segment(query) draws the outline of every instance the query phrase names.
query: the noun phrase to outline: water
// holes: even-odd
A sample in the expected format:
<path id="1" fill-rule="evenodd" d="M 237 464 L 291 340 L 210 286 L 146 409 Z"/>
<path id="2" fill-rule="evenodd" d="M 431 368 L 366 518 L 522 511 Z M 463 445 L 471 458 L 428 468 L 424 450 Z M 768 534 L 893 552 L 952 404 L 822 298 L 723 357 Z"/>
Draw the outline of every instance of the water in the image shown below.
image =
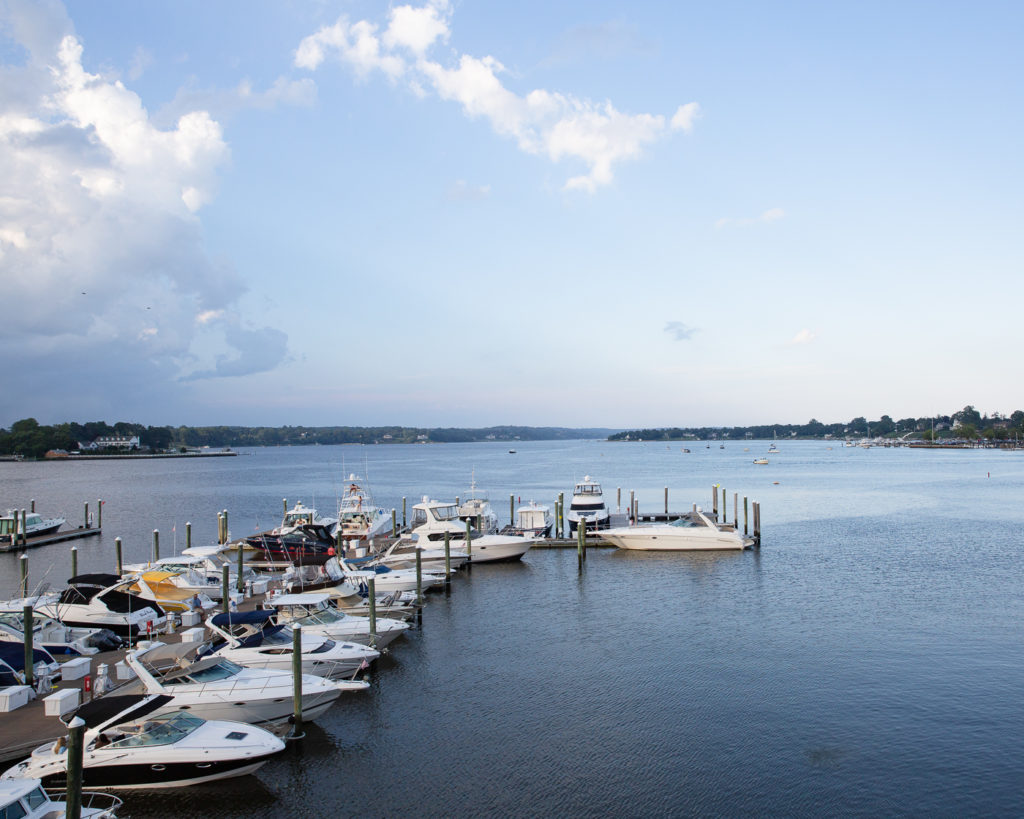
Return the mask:
<path id="1" fill-rule="evenodd" d="M 105 498 L 103 538 L 79 541 L 81 571 L 112 569 L 114 535 L 125 539 L 125 560 L 146 558 L 157 527 L 165 555 L 191 519 L 196 544 L 216 537 L 216 512 L 227 507 L 235 537 L 277 522 L 283 496 L 330 510 L 347 472 L 367 473 L 378 501 L 401 508 L 401 497 L 465 495 L 473 470 L 501 517 L 508 517 L 508 493 L 549 503 L 587 473 L 601 481 L 612 505 L 616 486 L 636 490 L 643 510 L 660 510 L 667 484 L 673 509 L 710 504 L 711 483 L 736 491 L 762 503 L 764 548 L 739 554 L 640 554 L 593 549 L 580 575 L 574 551 L 530 551 L 522 564 L 481 566 L 455 579 L 450 595 L 430 594 L 422 628 L 401 640 L 373 670 L 371 691 L 345 698 L 308 730 L 307 738 L 252 777 L 169 794 L 129 796 L 126 811 L 135 818 L 184 812 L 207 816 L 540 815 L 1015 815 L 1020 813 L 1024 676 L 1021 524 L 1024 463 L 1019 452 L 850 449 L 818 442 L 783 442 L 768 467 L 751 464 L 768 443 L 689 445 L 641 444 L 516 442 L 513 456 L 505 444 L 267 449 L 233 458 L 190 461 L 0 464 L 0 500 L 21 507 L 33 496 L 44 515 L 63 508 L 77 525 L 83 500 Z M 32 581 L 66 579 L 70 563 L 67 544 L 29 551 Z M 13 594 L 18 579 L 17 556 L 1 555 L 2 594 Z"/>

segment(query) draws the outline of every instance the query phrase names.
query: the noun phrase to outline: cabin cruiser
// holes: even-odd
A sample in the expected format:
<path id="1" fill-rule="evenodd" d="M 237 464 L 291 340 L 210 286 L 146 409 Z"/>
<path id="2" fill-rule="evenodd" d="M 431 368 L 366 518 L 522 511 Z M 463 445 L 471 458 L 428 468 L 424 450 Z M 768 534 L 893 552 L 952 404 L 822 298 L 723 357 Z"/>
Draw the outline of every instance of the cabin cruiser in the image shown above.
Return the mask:
<path id="1" fill-rule="evenodd" d="M 531 500 L 528 504 L 516 508 L 515 522 L 502 529 L 501 534 L 529 535 L 539 538 L 545 538 L 550 536 L 554 521 L 554 517 L 548 506 L 537 503 Z"/>
<path id="2" fill-rule="evenodd" d="M 443 573 L 445 569 L 446 554 L 443 545 L 438 548 L 438 544 L 419 546 L 419 535 L 414 534 L 398 539 L 375 557 L 374 562 L 395 569 L 415 569 L 417 551 L 420 555 L 421 571 L 436 573 Z M 447 558 L 447 564 L 454 572 L 468 561 L 469 555 L 462 549 L 453 549 L 450 540 Z"/>
<path id="3" fill-rule="evenodd" d="M 184 710 L 206 719 L 228 719 L 262 725 L 282 724 L 292 718 L 294 683 L 292 672 L 245 667 L 222 657 L 196 658 L 203 645 L 195 643 L 166 644 L 155 641 L 145 649 L 128 653 L 124 662 L 137 676 L 120 686 L 111 693 L 160 694 L 171 698 L 162 713 Z M 333 682 L 318 676 L 302 674 L 303 720 L 315 720 L 345 691 L 365 689 L 368 684 L 360 682 Z"/>
<path id="4" fill-rule="evenodd" d="M 588 532 L 592 532 L 597 529 L 607 529 L 610 522 L 610 514 L 605 505 L 601 485 L 594 481 L 587 475 L 583 480 L 575 485 L 569 511 L 566 516 L 571 533 L 575 532 L 578 528 L 580 521 L 584 521 Z"/>
<path id="5" fill-rule="evenodd" d="M 42 615 L 60 621 L 69 626 L 76 627 L 108 629 L 121 637 L 133 638 L 148 632 L 155 632 L 165 625 L 166 617 L 162 608 L 154 602 L 144 600 L 128 591 L 134 580 L 120 578 L 112 574 L 93 573 L 75 576 L 68 580 L 68 587 L 59 593 L 52 593 L 10 602 L 30 604 Z"/>
<path id="6" fill-rule="evenodd" d="M 466 552 L 473 563 L 519 560 L 533 544 L 534 538 L 505 535 L 470 533 L 470 549 L 465 546 L 467 523 L 459 518 L 459 508 L 455 504 L 424 498 L 421 503 L 413 505 L 412 534 L 418 538 L 419 543 L 443 541 L 447 532 L 450 542 L 448 547 Z"/>
<path id="7" fill-rule="evenodd" d="M 185 573 L 175 570 L 171 571 L 149 570 L 133 576 L 129 591 L 141 599 L 156 604 L 165 611 L 180 612 L 191 610 L 198 608 L 208 612 L 218 606 L 205 591 L 205 584 L 198 589 Z"/>
<path id="8" fill-rule="evenodd" d="M 141 789 L 181 787 L 252 773 L 285 748 L 284 742 L 262 728 L 234 721 L 207 720 L 188 712 L 160 713 L 171 698 L 161 695 L 104 696 L 79 707 L 74 716 L 84 721 L 82 773 L 83 786 L 110 789 Z M 68 756 L 65 737 L 37 748 L 28 759 L 3 773 L 1 779 L 37 778 L 50 787 L 66 787 Z"/>
<path id="9" fill-rule="evenodd" d="M 52 798 L 44 789 L 41 780 L 36 778 L 0 779 L 0 817 L 26 819 L 59 819 L 66 815 L 66 803 Z M 113 795 L 95 792 L 82 792 L 80 816 L 84 819 L 116 819 L 117 810 L 122 806 L 122 801 Z"/>
<path id="10" fill-rule="evenodd" d="M 274 625 L 275 611 L 263 609 L 249 612 L 229 612 L 216 615 L 205 623 L 214 635 L 212 643 L 200 655 L 222 657 L 249 668 L 272 669 L 287 671 L 292 669 L 293 631 L 288 625 Z M 363 644 L 352 642 L 336 642 L 323 634 L 307 633 L 303 630 L 301 638 L 302 671 L 306 673 L 333 679 L 350 676 L 363 669 L 380 656 L 380 652 Z"/>
<path id="11" fill-rule="evenodd" d="M 10 542 L 13 538 L 14 534 L 19 533 L 29 537 L 49 535 L 55 533 L 66 522 L 64 518 L 44 519 L 40 514 L 33 512 L 26 512 L 24 516 L 24 528 L 22 524 L 22 516 L 20 510 L 7 510 L 5 515 L 0 516 L 0 540 Z"/>
<path id="12" fill-rule="evenodd" d="M 498 518 L 489 501 L 487 493 L 477 489 L 474 479 L 464 501 L 458 508 L 458 517 L 465 524 L 468 520 L 472 525 L 473 529 L 483 534 L 492 534 L 498 532 Z M 463 533 L 465 528 L 463 524 Z"/>
<path id="13" fill-rule="evenodd" d="M 336 540 L 340 536 L 343 541 L 366 540 L 389 535 L 392 528 L 392 510 L 385 510 L 375 505 L 369 492 L 361 480 L 354 474 L 350 474 L 339 505 L 338 517 L 332 532 Z"/>
<path id="14" fill-rule="evenodd" d="M 336 545 L 332 530 L 334 522 L 328 523 L 299 523 L 290 528 L 261 533 L 245 538 L 245 545 L 261 551 L 269 562 L 299 565 L 322 565 L 335 554 Z"/>
<path id="15" fill-rule="evenodd" d="M 176 586 L 189 592 L 204 594 L 214 600 L 221 600 L 222 593 L 223 567 L 228 567 L 229 588 L 233 589 L 237 587 L 237 562 L 229 560 L 225 552 L 225 545 L 190 547 L 180 555 L 165 557 L 149 563 L 127 564 L 123 567 L 126 573 L 139 573 L 153 570 L 179 573 L 172 581 Z M 253 582 L 257 579 L 256 573 L 250 566 L 243 566 L 243 585 Z"/>
<path id="16" fill-rule="evenodd" d="M 54 619 L 34 612 L 32 620 L 33 645 L 44 648 L 52 654 L 76 656 L 90 655 L 117 648 L 122 644 L 122 640 L 108 629 L 83 628 L 73 628 Z M 14 608 L 12 604 L 0 602 L 0 641 L 8 641 L 21 644 L 24 640 L 24 627 L 25 623 L 23 607 Z"/>
<path id="17" fill-rule="evenodd" d="M 356 561 L 340 559 L 339 563 L 346 579 L 355 584 L 361 594 L 366 594 L 368 590 L 367 579 L 371 577 L 375 580 L 375 592 L 406 592 L 415 591 L 418 585 L 424 590 L 444 583 L 445 577 L 443 570 L 439 573 L 423 571 L 421 566 L 420 578 L 418 583 L 416 569 L 395 569 L 382 565 L 361 565 Z"/>
<path id="18" fill-rule="evenodd" d="M 622 549 L 637 550 L 681 550 L 685 551 L 712 550 L 741 550 L 753 545 L 753 540 L 742 536 L 730 526 L 720 526 L 711 520 L 698 508 L 696 512 L 691 512 L 670 523 L 635 526 L 608 529 L 599 533 L 600 538 Z"/>
<path id="19" fill-rule="evenodd" d="M 350 641 L 370 645 L 371 631 L 369 618 L 350 615 L 329 605 L 330 595 L 324 592 L 314 593 L 279 595 L 266 599 L 267 607 L 276 614 L 273 621 L 277 625 L 301 626 L 303 635 L 321 635 L 336 641 Z M 380 650 L 409 629 L 409 625 L 401 620 L 377 616 L 374 646 Z"/>

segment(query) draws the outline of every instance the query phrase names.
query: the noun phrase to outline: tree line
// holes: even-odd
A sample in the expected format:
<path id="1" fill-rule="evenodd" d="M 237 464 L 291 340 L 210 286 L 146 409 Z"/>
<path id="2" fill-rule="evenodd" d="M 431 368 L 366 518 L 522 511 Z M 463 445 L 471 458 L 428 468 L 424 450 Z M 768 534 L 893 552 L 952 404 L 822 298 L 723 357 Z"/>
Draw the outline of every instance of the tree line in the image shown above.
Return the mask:
<path id="1" fill-rule="evenodd" d="M 982 415 L 972 404 L 951 415 L 941 415 L 895 420 L 887 414 L 877 420 L 869 421 L 864 417 L 857 417 L 848 422 L 827 424 L 812 418 L 807 424 L 770 424 L 739 427 L 680 427 L 628 430 L 609 435 L 609 441 L 636 440 L 676 440 L 726 438 L 741 439 L 745 438 L 766 439 L 775 437 L 792 438 L 900 438 L 924 440 L 947 439 L 975 440 L 980 437 L 989 440 L 1013 440 L 1024 436 L 1024 411 L 1017 410 L 1008 415 L 997 413 Z"/>

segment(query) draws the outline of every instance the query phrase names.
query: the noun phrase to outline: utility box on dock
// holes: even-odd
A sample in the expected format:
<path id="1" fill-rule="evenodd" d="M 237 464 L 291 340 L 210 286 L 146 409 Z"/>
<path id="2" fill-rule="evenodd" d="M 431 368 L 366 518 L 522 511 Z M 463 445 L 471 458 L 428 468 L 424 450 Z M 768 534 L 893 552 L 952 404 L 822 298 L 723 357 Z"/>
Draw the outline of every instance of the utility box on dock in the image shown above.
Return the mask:
<path id="1" fill-rule="evenodd" d="M 182 628 L 190 628 L 199 625 L 202 620 L 202 615 L 198 612 L 192 612 L 190 611 L 181 613 L 181 624 Z"/>
<path id="2" fill-rule="evenodd" d="M 116 678 L 119 680 L 130 680 L 136 677 L 134 670 L 123 660 L 116 663 L 115 668 Z"/>
<path id="3" fill-rule="evenodd" d="M 80 691 L 76 688 L 68 688 L 59 690 L 43 698 L 44 706 L 44 712 L 46 716 L 60 716 L 77 708 L 80 703 Z"/>
<path id="4" fill-rule="evenodd" d="M 62 664 L 60 668 L 61 672 L 61 676 L 64 681 L 72 681 L 82 679 L 90 672 L 91 666 L 91 659 L 88 657 L 78 657 Z"/>
<path id="5" fill-rule="evenodd" d="M 5 713 L 13 711 L 27 704 L 32 695 L 32 690 L 30 686 L 20 685 L 0 688 L 0 713 Z"/>
<path id="6" fill-rule="evenodd" d="M 185 630 L 181 632 L 181 641 L 184 643 L 200 643 L 204 641 L 205 637 L 205 629 L 201 627 L 196 627 Z"/>

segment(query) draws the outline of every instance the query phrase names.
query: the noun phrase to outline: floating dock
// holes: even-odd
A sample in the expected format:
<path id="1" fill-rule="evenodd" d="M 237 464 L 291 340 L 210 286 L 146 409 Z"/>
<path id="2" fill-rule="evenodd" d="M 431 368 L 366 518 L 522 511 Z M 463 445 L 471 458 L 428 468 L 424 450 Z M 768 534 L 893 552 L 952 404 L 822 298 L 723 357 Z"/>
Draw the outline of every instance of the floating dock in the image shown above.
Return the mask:
<path id="1" fill-rule="evenodd" d="M 60 531 L 49 535 L 35 536 L 30 536 L 24 541 L 19 540 L 16 546 L 12 543 L 8 535 L 5 540 L 0 541 L 0 552 L 22 551 L 29 548 L 102 535 L 102 530 L 98 527 L 77 527 L 79 528 Z"/>

